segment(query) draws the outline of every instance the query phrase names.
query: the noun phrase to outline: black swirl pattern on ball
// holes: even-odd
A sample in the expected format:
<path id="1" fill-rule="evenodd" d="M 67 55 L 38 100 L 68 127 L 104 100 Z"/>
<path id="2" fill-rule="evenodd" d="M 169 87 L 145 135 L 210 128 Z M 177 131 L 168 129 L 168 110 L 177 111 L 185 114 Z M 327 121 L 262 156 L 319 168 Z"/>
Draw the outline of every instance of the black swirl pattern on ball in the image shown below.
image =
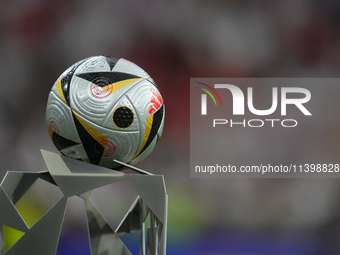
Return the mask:
<path id="1" fill-rule="evenodd" d="M 77 76 L 91 82 L 101 87 L 104 87 L 108 85 L 108 84 L 104 83 L 95 83 L 104 79 L 106 79 L 109 83 L 109 84 L 117 82 L 129 79 L 140 78 L 139 76 L 133 75 L 128 73 L 116 72 L 93 72 L 91 73 L 84 73 L 76 74 L 76 76 Z"/>
<path id="2" fill-rule="evenodd" d="M 113 119 L 114 124 L 118 127 L 123 129 L 127 128 L 132 125 L 132 124 L 134 120 L 134 115 L 131 109 L 125 106 L 120 106 L 122 107 L 118 107 L 114 112 L 112 117 Z"/>
<path id="3" fill-rule="evenodd" d="M 80 65 L 90 58 L 86 58 L 78 62 L 71 66 L 69 71 L 61 78 L 61 86 L 63 94 L 67 103 L 67 105 L 70 105 L 70 94 L 69 96 L 70 90 L 70 86 L 72 78 L 74 73 Z"/>

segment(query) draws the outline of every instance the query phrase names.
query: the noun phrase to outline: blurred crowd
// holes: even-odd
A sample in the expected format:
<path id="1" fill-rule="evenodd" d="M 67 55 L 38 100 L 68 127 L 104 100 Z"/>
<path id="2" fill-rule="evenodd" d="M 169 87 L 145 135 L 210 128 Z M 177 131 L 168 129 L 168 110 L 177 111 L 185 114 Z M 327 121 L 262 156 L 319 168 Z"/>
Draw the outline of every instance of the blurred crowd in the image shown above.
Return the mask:
<path id="1" fill-rule="evenodd" d="M 41 171 L 46 169 L 39 149 L 56 151 L 49 137 L 44 121 L 45 107 L 49 91 L 57 78 L 64 70 L 77 61 L 93 55 L 111 55 L 125 58 L 144 68 L 156 82 L 164 98 L 166 113 L 164 132 L 155 150 L 139 167 L 155 173 L 164 174 L 169 194 L 169 237 L 179 241 L 210 233 L 224 232 L 247 233 L 265 233 L 269 235 L 305 235 L 320 242 L 318 249 L 330 254 L 340 253 L 340 182 L 336 179 L 274 179 L 270 180 L 244 179 L 203 180 L 189 178 L 189 140 L 190 136 L 189 95 L 189 77 L 340 77 L 340 2 L 335 0 L 278 0 L 274 1 L 264 0 L 192 0 L 96 1 L 36 0 L 16 1 L 2 0 L 0 4 L 0 120 L 0 174 L 1 180 L 7 171 Z M 329 163 L 339 163 L 340 120 L 334 117 L 321 129 L 328 131 L 320 134 L 325 143 L 312 151 L 315 155 L 322 154 Z M 313 136 L 310 130 L 304 130 L 306 136 Z M 247 141 L 251 147 L 253 141 Z"/>

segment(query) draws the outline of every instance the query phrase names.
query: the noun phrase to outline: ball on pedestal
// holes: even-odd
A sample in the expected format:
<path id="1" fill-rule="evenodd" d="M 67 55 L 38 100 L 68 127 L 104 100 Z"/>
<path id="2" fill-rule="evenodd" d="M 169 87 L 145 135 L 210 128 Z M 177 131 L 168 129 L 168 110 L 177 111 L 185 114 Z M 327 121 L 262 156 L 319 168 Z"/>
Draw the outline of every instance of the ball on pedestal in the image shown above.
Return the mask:
<path id="1" fill-rule="evenodd" d="M 118 170 L 122 167 L 113 161 L 113 158 L 128 164 L 134 165 L 146 158 L 154 148 L 162 133 L 164 122 L 164 108 L 163 99 L 153 79 L 141 68 L 135 64 L 125 59 L 107 56 L 95 56 L 80 61 L 68 68 L 57 80 L 53 86 L 49 95 L 45 117 L 51 139 L 58 150 L 66 156 L 109 168 Z"/>

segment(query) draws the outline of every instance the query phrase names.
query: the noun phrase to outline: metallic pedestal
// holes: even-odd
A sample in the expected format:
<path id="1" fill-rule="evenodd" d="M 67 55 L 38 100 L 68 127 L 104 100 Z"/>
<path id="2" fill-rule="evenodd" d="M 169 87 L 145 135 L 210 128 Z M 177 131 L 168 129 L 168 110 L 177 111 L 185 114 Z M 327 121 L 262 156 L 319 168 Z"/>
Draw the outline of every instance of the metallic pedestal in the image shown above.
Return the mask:
<path id="1" fill-rule="evenodd" d="M 127 234 L 135 230 L 141 230 L 140 255 L 166 255 L 167 207 L 168 201 L 163 176 L 151 174 L 135 167 L 128 167 L 140 174 L 127 174 L 102 167 L 71 159 L 58 154 L 42 150 L 43 156 L 49 170 L 37 173 L 8 171 L 0 186 L 0 255 L 21 255 L 25 254 L 46 255 L 52 255 L 56 253 L 68 199 L 73 196 L 80 196 L 84 201 L 86 210 L 88 233 L 90 243 L 91 255 L 130 255 L 131 253 L 120 238 L 121 235 Z M 138 196 L 118 226 L 115 230 L 109 225 L 90 198 L 92 190 L 121 180 L 125 180 L 137 192 Z M 39 178 L 57 186 L 63 194 L 62 198 L 30 228 L 29 228 L 16 208 L 15 204 Z M 3 225 L 5 225 L 25 233 L 13 246 L 5 251 Z"/>

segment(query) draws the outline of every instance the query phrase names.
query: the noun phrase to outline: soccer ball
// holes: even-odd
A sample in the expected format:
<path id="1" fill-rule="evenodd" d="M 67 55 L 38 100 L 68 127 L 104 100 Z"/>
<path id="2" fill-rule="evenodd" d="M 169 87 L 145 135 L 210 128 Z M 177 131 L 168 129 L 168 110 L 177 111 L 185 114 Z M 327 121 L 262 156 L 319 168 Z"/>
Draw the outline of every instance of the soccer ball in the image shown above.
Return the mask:
<path id="1" fill-rule="evenodd" d="M 123 167 L 113 161 L 115 159 L 129 164 L 134 165 L 146 158 L 154 148 L 162 133 L 164 122 L 164 108 L 163 99 L 153 79 L 141 68 L 135 64 L 125 59 L 108 56 L 95 56 L 80 61 L 68 68 L 56 81 L 49 94 L 45 117 L 50 137 L 58 150 L 66 156 L 109 168 L 119 170 Z"/>

